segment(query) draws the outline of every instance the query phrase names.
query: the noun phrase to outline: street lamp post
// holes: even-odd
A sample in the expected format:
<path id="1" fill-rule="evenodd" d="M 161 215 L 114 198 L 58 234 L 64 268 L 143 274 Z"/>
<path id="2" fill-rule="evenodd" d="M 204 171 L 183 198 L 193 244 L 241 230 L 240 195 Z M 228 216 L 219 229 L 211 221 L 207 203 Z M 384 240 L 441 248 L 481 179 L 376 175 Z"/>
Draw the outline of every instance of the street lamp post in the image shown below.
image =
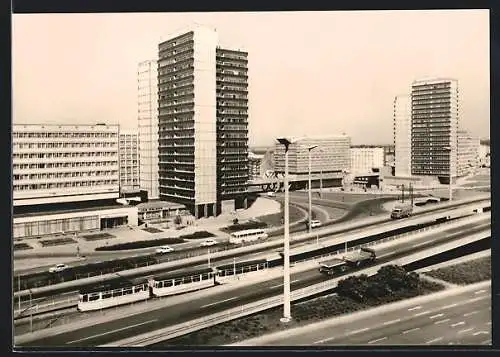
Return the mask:
<path id="1" fill-rule="evenodd" d="M 210 248 L 208 248 L 207 256 L 208 258 L 208 268 L 210 268 Z"/>
<path id="2" fill-rule="evenodd" d="M 309 210 L 308 215 L 309 213 L 309 219 L 308 232 L 311 233 L 312 229 L 311 225 L 312 221 L 312 197 L 311 176 L 311 163 L 312 165 L 311 151 L 316 148 L 317 148 L 317 145 L 312 145 L 307 148 L 308 150 L 308 162 L 309 166 L 308 169 L 308 191 L 309 207 L 308 205 Z"/>
<path id="3" fill-rule="evenodd" d="M 284 265 L 284 307 L 283 318 L 281 318 L 281 322 L 285 323 L 291 321 L 291 304 L 290 281 L 290 243 L 289 220 L 289 204 L 288 173 L 288 151 L 289 147 L 292 142 L 290 139 L 284 138 L 280 138 L 276 140 L 285 147 L 285 165 L 284 184 L 285 192 L 284 215 Z"/>
<path id="4" fill-rule="evenodd" d="M 452 200 L 452 148 L 451 146 L 449 147 L 445 147 L 443 148 L 445 152 L 449 152 L 449 202 L 453 201 Z"/>

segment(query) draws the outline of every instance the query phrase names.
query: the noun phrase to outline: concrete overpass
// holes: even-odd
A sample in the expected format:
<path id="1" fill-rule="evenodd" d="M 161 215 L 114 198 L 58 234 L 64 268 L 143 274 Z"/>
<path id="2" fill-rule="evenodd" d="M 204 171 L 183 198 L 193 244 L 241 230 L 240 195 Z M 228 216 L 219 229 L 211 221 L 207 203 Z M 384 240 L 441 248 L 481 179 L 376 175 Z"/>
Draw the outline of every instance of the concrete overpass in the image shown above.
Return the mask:
<path id="1" fill-rule="evenodd" d="M 273 176 L 271 177 L 267 177 L 249 181 L 248 186 L 248 191 L 252 193 L 279 192 L 284 192 L 284 180 L 282 176 Z M 311 180 L 311 184 L 312 188 L 342 187 L 342 175 L 338 174 L 325 174 L 320 177 L 317 175 L 312 175 Z M 308 179 L 308 175 L 302 175 L 300 176 L 291 176 L 289 180 L 289 191 L 302 190 L 307 189 Z"/>

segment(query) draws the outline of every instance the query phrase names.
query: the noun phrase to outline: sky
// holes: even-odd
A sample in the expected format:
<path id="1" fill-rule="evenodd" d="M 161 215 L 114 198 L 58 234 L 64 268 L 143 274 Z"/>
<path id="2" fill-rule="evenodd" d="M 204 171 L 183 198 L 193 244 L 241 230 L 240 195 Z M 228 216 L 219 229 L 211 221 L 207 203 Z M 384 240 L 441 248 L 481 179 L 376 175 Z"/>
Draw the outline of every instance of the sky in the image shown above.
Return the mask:
<path id="1" fill-rule="evenodd" d="M 409 93 L 412 81 L 423 78 L 438 77 L 458 79 L 460 98 L 460 126 L 478 137 L 490 137 L 489 10 L 448 10 L 443 11 L 382 11 L 199 13 L 15 14 L 12 21 L 13 123 L 118 123 L 125 128 L 137 128 L 137 65 L 140 61 L 157 58 L 158 43 L 179 30 L 197 23 L 217 28 L 220 46 L 249 51 L 249 142 L 251 146 L 264 146 L 273 144 L 275 137 L 349 134 L 353 144 L 392 144 L 393 104 L 394 96 Z"/>

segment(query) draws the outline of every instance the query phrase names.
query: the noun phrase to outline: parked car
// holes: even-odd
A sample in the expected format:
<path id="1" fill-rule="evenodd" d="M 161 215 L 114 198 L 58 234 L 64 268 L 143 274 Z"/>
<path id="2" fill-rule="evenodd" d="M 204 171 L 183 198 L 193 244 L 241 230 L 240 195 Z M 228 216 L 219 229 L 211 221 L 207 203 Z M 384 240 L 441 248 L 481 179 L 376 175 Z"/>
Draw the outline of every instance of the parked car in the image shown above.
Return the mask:
<path id="1" fill-rule="evenodd" d="M 157 254 L 164 254 L 169 253 L 174 251 L 174 249 L 168 246 L 162 246 L 156 249 L 156 251 Z"/>
<path id="2" fill-rule="evenodd" d="M 63 264 L 57 264 L 49 269 L 50 274 L 51 273 L 54 273 L 61 272 L 69 268 L 67 265 Z"/>
<path id="3" fill-rule="evenodd" d="M 203 241 L 200 245 L 202 247 L 207 247 L 212 246 L 217 244 L 217 240 L 216 242 L 214 239 L 207 239 Z"/>

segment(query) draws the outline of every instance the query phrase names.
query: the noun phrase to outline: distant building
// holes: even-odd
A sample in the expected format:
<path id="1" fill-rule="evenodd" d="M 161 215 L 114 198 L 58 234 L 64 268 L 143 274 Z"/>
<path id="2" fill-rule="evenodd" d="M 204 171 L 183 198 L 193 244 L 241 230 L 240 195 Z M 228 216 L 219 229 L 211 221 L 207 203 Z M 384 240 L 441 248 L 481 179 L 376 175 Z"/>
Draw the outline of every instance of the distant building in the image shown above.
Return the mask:
<path id="1" fill-rule="evenodd" d="M 490 167 L 490 160 L 491 162 L 490 153 L 490 145 L 483 142 L 481 142 L 479 149 L 479 162 L 481 166 L 486 167 Z"/>
<path id="2" fill-rule="evenodd" d="M 459 93 L 457 80 L 451 79 L 431 79 L 412 82 L 412 104 L 411 155 L 412 175 L 426 176 L 450 177 L 450 171 L 452 176 L 457 176 L 457 134 L 459 123 Z M 451 153 L 445 150 L 451 147 Z"/>
<path id="3" fill-rule="evenodd" d="M 140 174 L 139 151 L 139 137 L 137 131 L 129 130 L 120 130 L 119 139 L 119 151 L 120 183 L 120 193 L 140 192 Z"/>
<path id="4" fill-rule="evenodd" d="M 248 163 L 249 161 L 249 179 L 252 180 L 259 178 L 262 176 L 261 171 L 262 160 L 264 156 L 265 155 L 259 155 L 252 153 L 254 152 L 249 152 Z"/>
<path id="5" fill-rule="evenodd" d="M 363 174 L 372 173 L 374 168 L 379 171 L 384 167 L 384 148 L 379 146 L 373 146 L 361 145 L 359 146 L 351 146 L 350 151 L 350 172 L 354 174 Z"/>
<path id="6" fill-rule="evenodd" d="M 457 135 L 458 145 L 458 159 L 457 176 L 463 176 L 477 168 L 480 164 L 479 163 L 479 154 L 480 142 L 479 138 L 471 136 L 466 130 L 459 130 Z"/>
<path id="7" fill-rule="evenodd" d="M 308 147 L 316 145 L 319 146 L 311 151 L 311 173 L 316 175 L 319 174 L 337 174 L 340 178 L 344 172 L 349 171 L 350 163 L 350 145 L 351 141 L 350 137 L 343 135 L 337 136 L 303 138 L 289 146 L 289 175 L 307 175 L 309 168 L 309 160 Z M 284 146 L 280 144 L 276 144 L 274 153 L 275 169 L 276 173 L 284 173 L 285 165 L 285 150 Z"/>
<path id="8" fill-rule="evenodd" d="M 408 95 L 400 95 L 395 97 L 393 108 L 393 133 L 395 152 L 394 156 L 395 176 L 404 177 L 411 176 L 411 97 Z"/>
<path id="9" fill-rule="evenodd" d="M 158 160 L 158 132 L 159 128 L 158 123 L 158 76 L 157 69 L 158 65 L 156 60 L 150 60 L 139 63 L 138 68 L 138 129 L 139 133 L 140 179 L 140 188 L 148 193 L 148 199 L 159 199 L 159 180 L 158 173 L 159 169 Z"/>

